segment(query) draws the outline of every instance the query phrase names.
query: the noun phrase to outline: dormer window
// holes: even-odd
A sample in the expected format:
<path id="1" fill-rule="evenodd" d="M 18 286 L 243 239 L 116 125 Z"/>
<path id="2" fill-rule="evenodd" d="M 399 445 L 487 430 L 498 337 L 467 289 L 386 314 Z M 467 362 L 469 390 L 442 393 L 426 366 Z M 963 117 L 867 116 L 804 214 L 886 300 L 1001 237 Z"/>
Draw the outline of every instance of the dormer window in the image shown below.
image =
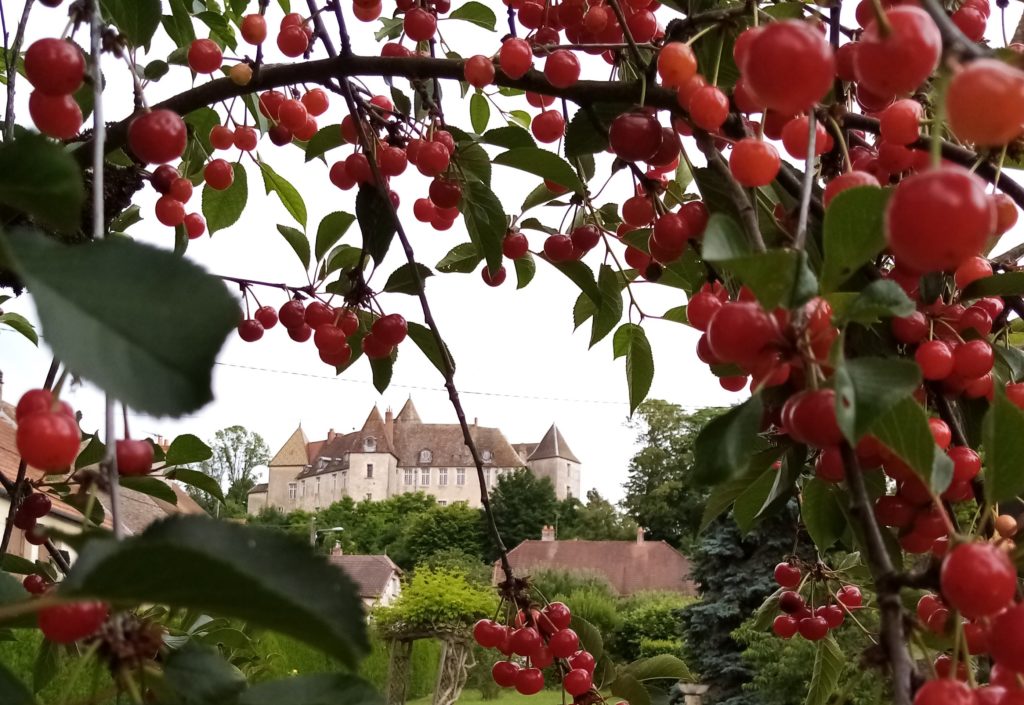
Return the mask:
<path id="1" fill-rule="evenodd" d="M 493 458 L 493 453 L 489 450 L 483 450 L 481 453 L 481 459 L 485 462 L 492 462 Z"/>
<path id="2" fill-rule="evenodd" d="M 432 451 L 428 449 L 422 449 L 419 454 L 419 463 L 422 464 L 428 465 L 432 463 Z"/>
<path id="3" fill-rule="evenodd" d="M 317 466 L 317 470 L 321 470 L 325 468 L 328 462 L 328 458 L 324 457 L 318 458 Z"/>
<path id="4" fill-rule="evenodd" d="M 376 451 L 377 446 L 376 439 L 372 437 L 366 437 L 363 442 L 363 446 L 364 452 L 371 453 Z"/>

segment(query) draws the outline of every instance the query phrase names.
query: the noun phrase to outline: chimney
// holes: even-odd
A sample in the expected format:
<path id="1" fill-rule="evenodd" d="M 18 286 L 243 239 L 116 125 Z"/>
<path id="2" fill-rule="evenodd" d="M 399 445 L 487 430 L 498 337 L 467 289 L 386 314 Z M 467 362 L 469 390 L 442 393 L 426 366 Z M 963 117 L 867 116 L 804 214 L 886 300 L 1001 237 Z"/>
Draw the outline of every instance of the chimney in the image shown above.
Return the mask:
<path id="1" fill-rule="evenodd" d="M 643 527 L 638 526 L 636 533 L 636 544 L 643 544 L 645 539 L 645 531 Z"/>
<path id="2" fill-rule="evenodd" d="M 394 420 L 392 409 L 388 407 L 385 413 L 385 433 L 389 443 L 393 444 Z"/>
<path id="3" fill-rule="evenodd" d="M 334 429 L 330 428 L 327 433 L 327 442 L 328 442 L 332 441 L 335 437 L 336 434 Z"/>
<path id="4" fill-rule="evenodd" d="M 339 556 L 343 555 L 343 551 L 340 542 L 336 541 L 333 546 L 331 552 L 331 556 Z"/>
<path id="5" fill-rule="evenodd" d="M 541 536 L 541 541 L 548 542 L 555 541 L 555 528 L 549 525 L 545 525 L 542 529 Z"/>
<path id="6" fill-rule="evenodd" d="M 474 417 L 473 426 L 476 427 L 478 426 L 478 417 Z"/>
<path id="7" fill-rule="evenodd" d="M 2 402 L 3 398 L 3 393 L 2 395 L 3 387 L 3 373 L 1 369 L 0 372 L 0 402 Z"/>

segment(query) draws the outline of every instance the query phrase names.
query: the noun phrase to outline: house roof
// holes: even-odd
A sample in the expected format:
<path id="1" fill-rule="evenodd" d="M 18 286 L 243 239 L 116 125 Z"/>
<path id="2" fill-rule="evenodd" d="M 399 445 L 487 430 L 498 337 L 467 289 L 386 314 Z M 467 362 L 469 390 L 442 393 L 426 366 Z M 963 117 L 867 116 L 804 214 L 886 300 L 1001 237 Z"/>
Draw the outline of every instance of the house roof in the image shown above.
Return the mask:
<path id="1" fill-rule="evenodd" d="M 389 580 L 395 575 L 401 575 L 401 570 L 387 555 L 348 555 L 342 554 L 329 556 L 329 562 L 342 570 L 351 578 L 358 588 L 360 597 L 367 598 L 379 598 L 387 586 Z"/>
<path id="2" fill-rule="evenodd" d="M 300 424 L 290 437 L 286 441 L 270 461 L 268 465 L 281 466 L 305 466 L 310 460 L 307 451 L 308 440 Z"/>
<path id="3" fill-rule="evenodd" d="M 431 451 L 431 462 L 423 464 L 438 467 L 473 466 L 471 454 L 465 444 L 461 427 L 457 424 L 406 424 L 395 429 L 395 444 L 400 467 L 419 465 L 419 455 L 422 450 Z M 498 428 L 471 426 L 470 431 L 475 444 L 482 456 L 485 465 L 500 467 L 519 467 L 524 463 Z"/>
<path id="4" fill-rule="evenodd" d="M 403 423 L 423 423 L 410 396 L 395 419 L 396 422 Z"/>
<path id="5" fill-rule="evenodd" d="M 259 483 L 254 486 L 247 494 L 252 495 L 252 494 L 267 493 L 268 491 L 268 483 Z"/>
<path id="6" fill-rule="evenodd" d="M 571 450 L 555 424 L 553 423 L 540 442 L 528 458 L 528 460 L 536 460 L 550 458 L 562 458 L 576 463 L 580 462 Z"/>
<path id="7" fill-rule="evenodd" d="M 524 461 L 529 458 L 539 444 L 534 443 L 515 443 L 511 445 L 516 452 Z"/>
<path id="8" fill-rule="evenodd" d="M 508 553 L 511 567 L 519 574 L 527 574 L 538 569 L 557 569 L 588 572 L 603 575 L 620 595 L 627 595 L 642 591 L 672 591 L 690 595 L 697 595 L 696 585 L 690 580 L 690 563 L 688 559 L 664 541 L 555 541 L 525 540 Z M 500 579 L 500 568 L 496 562 L 494 571 L 495 583 Z"/>

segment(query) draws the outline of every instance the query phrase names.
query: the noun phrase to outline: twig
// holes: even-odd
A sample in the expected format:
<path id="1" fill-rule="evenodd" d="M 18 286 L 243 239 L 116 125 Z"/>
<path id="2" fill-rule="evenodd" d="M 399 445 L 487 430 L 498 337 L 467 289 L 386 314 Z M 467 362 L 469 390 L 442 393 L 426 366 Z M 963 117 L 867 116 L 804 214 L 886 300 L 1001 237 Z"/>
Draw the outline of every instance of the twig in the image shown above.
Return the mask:
<path id="1" fill-rule="evenodd" d="M 645 72 L 646 66 L 638 47 L 627 22 L 618 0 L 608 0 L 608 4 L 612 9 L 620 25 L 631 53 L 637 65 L 637 73 L 642 74 Z"/>
<path id="2" fill-rule="evenodd" d="M 694 138 L 698 147 L 705 156 L 709 167 L 718 173 L 728 186 L 730 198 L 737 210 L 751 244 L 757 252 L 766 252 L 766 247 L 759 226 L 756 209 L 740 184 L 735 180 L 728 166 L 714 142 L 714 138 L 704 130 L 694 129 Z"/>
<path id="3" fill-rule="evenodd" d="M 15 83 L 17 76 L 18 59 L 23 41 L 29 16 L 34 0 L 26 0 L 10 52 L 6 54 L 7 101 L 3 127 L 4 141 L 9 141 L 13 138 L 14 122 Z"/>
<path id="4" fill-rule="evenodd" d="M 953 22 L 942 5 L 935 0 L 921 0 L 920 5 L 931 17 L 939 30 L 946 50 L 954 53 L 963 58 L 973 59 L 987 56 L 991 53 L 968 38 Z"/>
<path id="5" fill-rule="evenodd" d="M 814 170 L 816 134 L 818 123 L 813 111 L 809 111 L 808 115 L 809 131 L 807 151 L 805 162 L 805 170 L 801 187 L 797 227 L 794 239 L 794 247 L 798 250 L 803 250 L 806 241 L 808 218 L 811 196 L 814 184 Z"/>
<path id="6" fill-rule="evenodd" d="M 867 562 L 875 583 L 881 620 L 880 637 L 892 672 L 894 705 L 911 705 L 911 692 L 914 673 L 914 665 L 906 643 L 903 608 L 900 596 L 899 576 L 896 572 L 888 554 L 879 525 L 872 509 L 860 466 L 851 447 L 844 442 L 841 449 L 850 496 L 850 513 L 864 533 Z"/>

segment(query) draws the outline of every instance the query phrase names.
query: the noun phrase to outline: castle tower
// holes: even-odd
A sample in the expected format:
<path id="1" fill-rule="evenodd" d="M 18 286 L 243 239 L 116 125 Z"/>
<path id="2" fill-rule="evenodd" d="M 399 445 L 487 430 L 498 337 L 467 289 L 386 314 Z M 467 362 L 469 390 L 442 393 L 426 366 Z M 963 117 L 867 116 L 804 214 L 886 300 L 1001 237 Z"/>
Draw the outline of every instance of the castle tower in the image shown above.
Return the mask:
<path id="1" fill-rule="evenodd" d="M 527 466 L 537 477 L 548 477 L 554 485 L 557 498 L 562 501 L 568 497 L 580 497 L 581 487 L 580 475 L 582 466 L 554 422 L 525 462 Z"/>
<path id="2" fill-rule="evenodd" d="M 268 481 L 266 505 L 280 508 L 285 511 L 289 511 L 295 507 L 295 477 L 309 465 L 308 449 L 308 440 L 300 424 L 268 464 Z"/>

